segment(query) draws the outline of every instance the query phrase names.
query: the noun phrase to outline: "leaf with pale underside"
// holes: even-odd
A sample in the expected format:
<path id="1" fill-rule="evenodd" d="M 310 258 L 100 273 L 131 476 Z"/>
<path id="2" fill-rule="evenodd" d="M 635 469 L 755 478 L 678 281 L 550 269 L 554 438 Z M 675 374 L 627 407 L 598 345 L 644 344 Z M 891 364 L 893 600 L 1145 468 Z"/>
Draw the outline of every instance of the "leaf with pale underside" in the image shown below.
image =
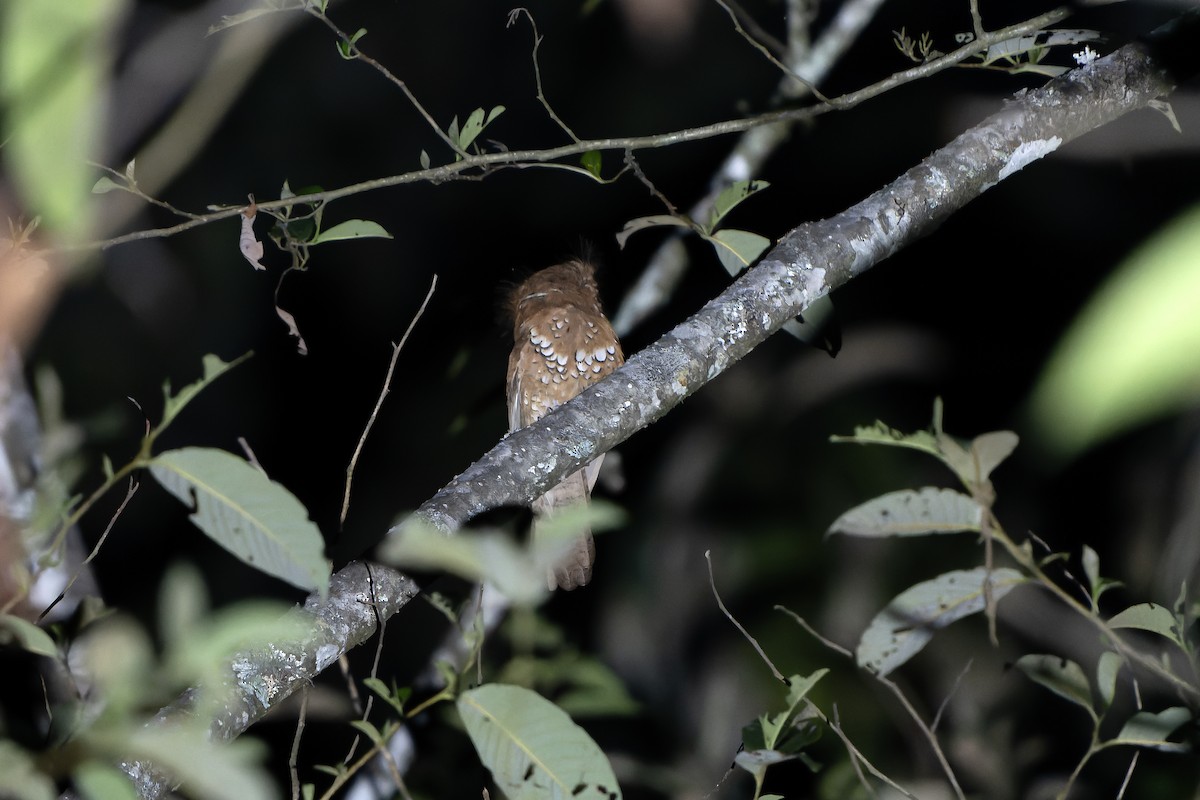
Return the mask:
<path id="1" fill-rule="evenodd" d="M 902 490 L 882 495 L 845 512 L 829 528 L 827 535 L 837 533 L 862 537 L 917 536 L 921 535 L 981 531 L 982 509 L 974 499 L 954 490 L 932 487 L 925 487 L 918 490 Z"/>
<path id="2" fill-rule="evenodd" d="M 160 484 L 193 510 L 192 521 L 208 536 L 247 564 L 305 590 L 317 590 L 324 596 L 328 591 L 331 564 L 323 556 L 324 540 L 303 505 L 291 493 L 245 461 L 225 451 L 207 448 L 186 448 L 160 453 L 150 463 L 150 472 Z"/>
<path id="3" fill-rule="evenodd" d="M 621 791 L 608 760 L 593 739 L 564 712 L 552 703 L 531 690 L 511 685 L 489 684 L 464 692 L 457 700 L 457 708 L 473 744 L 483 763 L 490 771 L 497 785 L 510 800 L 570 800 L 587 797 L 620 800 Z"/>

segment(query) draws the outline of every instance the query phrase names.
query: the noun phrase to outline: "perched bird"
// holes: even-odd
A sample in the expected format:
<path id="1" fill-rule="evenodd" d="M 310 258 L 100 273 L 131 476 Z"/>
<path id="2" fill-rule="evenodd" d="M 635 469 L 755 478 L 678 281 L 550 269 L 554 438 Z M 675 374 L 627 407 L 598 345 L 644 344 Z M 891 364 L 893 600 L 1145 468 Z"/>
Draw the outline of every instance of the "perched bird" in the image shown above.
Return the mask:
<path id="1" fill-rule="evenodd" d="M 508 296 L 507 307 L 513 322 L 514 347 L 509 358 L 507 393 L 510 432 L 529 425 L 618 368 L 625 360 L 618 340 L 600 305 L 594 265 L 578 258 L 538 271 L 514 288 Z M 567 508 L 587 503 L 602 461 L 602 455 L 563 480 L 533 502 L 535 539 L 539 534 L 539 520 Z M 584 528 L 565 556 L 547 572 L 548 587 L 571 590 L 590 581 L 595 552 L 591 530 Z"/>

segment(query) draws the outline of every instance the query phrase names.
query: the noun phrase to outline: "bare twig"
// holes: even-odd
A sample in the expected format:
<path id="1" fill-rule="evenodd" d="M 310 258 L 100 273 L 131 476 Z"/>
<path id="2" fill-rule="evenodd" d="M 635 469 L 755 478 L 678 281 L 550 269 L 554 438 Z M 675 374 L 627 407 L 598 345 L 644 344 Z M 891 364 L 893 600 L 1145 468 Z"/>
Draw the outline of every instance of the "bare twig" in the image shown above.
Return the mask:
<path id="1" fill-rule="evenodd" d="M 962 670 L 960 670 L 950 690 L 942 701 L 934 717 L 929 726 L 931 731 L 936 732 L 939 726 L 942 715 L 960 686 L 963 679 L 970 670 L 973 664 L 973 659 L 968 659 Z"/>
<path id="2" fill-rule="evenodd" d="M 747 631 L 729 611 L 724 604 L 715 585 L 715 580 L 712 567 L 711 551 L 706 550 L 704 555 L 707 563 L 711 589 L 717 604 L 720 610 L 747 640 L 769 668 L 776 679 L 786 684 L 787 680 L 772 662 L 756 639 Z"/>
<path id="3" fill-rule="evenodd" d="M 739 16 L 725 0 L 713 0 L 725 10 L 730 17 L 737 32 L 775 66 L 793 81 L 802 85 L 805 89 L 823 102 L 831 102 L 812 83 L 796 73 L 787 65 L 782 62 L 769 48 L 747 32 L 742 26 Z"/>
<path id="4" fill-rule="evenodd" d="M 531 56 L 533 64 L 537 98 L 544 108 L 551 119 L 575 142 L 580 142 L 579 138 L 567 124 L 556 113 L 546 97 L 544 92 L 538 56 L 538 51 L 543 39 L 538 30 L 534 19 L 530 11 L 522 6 L 509 12 L 507 27 L 511 27 L 522 13 L 526 16 L 532 29 L 534 40 Z"/>
<path id="5" fill-rule="evenodd" d="M 354 470 L 367 438 L 389 391 L 398 357 L 412 331 L 424 312 L 436 288 L 437 278 L 436 273 L 432 279 L 430 287 L 424 300 L 409 325 L 398 344 L 393 345 L 393 351 L 383 386 L 374 408 L 360 437 L 346 471 L 346 482 L 342 506 L 339 518 L 339 530 L 343 526 L 348 513 Z"/>
<path id="6" fill-rule="evenodd" d="M 288 761 L 292 800 L 300 800 L 301 790 L 297 766 L 300 744 L 305 726 L 309 696 L 309 691 L 306 687 L 301 693 L 301 705 L 298 716 L 296 729 Z"/>
<path id="7" fill-rule="evenodd" d="M 131 476 L 126 495 L 110 519 L 97 543 L 87 557 L 82 561 L 58 596 L 39 614 L 37 621 L 41 622 L 52 609 L 65 598 L 69 590 L 79 578 L 84 570 L 98 554 L 115 524 L 140 486 L 139 482 Z"/>
<path id="8" fill-rule="evenodd" d="M 827 648 L 849 659 L 853 660 L 854 654 L 849 650 L 825 637 L 813 628 L 807 621 L 791 610 L 781 605 L 775 605 L 774 609 L 782 612 L 792 617 L 795 622 Z"/>
<path id="9" fill-rule="evenodd" d="M 459 144 L 447 134 L 420 102 L 405 81 L 395 75 L 375 59 L 367 55 L 352 41 L 352 37 L 333 22 L 329 17 L 313 4 L 305 4 L 303 10 L 326 25 L 345 45 L 348 56 L 372 67 L 400 90 L 409 102 L 441 140 L 445 143 L 458 155 L 465 158 L 468 154 L 460 148 Z"/>
<path id="10" fill-rule="evenodd" d="M 463 155 L 461 160 L 430 168 L 355 183 L 339 188 L 296 197 L 258 202 L 259 211 L 272 211 L 306 203 L 326 202 L 375 190 L 422 182 L 436 182 L 473 177 L 464 173 L 486 167 L 534 167 L 591 151 L 617 151 L 661 148 L 749 130 L 776 122 L 807 120 L 835 110 L 846 110 L 898 87 L 943 71 L 987 49 L 991 44 L 1039 30 L 1068 16 L 1067 10 L 1056 10 L 987 35 L 982 40 L 970 43 L 942 57 L 897 73 L 872 85 L 824 103 L 804 108 L 781 110 L 655 135 L 587 140 L 540 150 L 516 150 Z M 239 215 L 245 206 L 239 203 L 172 226 L 138 231 L 101 240 L 47 249 L 46 253 L 102 250 L 130 242 L 167 237 Z"/>
<path id="11" fill-rule="evenodd" d="M 873 678 L 889 689 L 898 699 L 908 715 L 921 731 L 929 743 L 958 800 L 964 800 L 964 796 L 956 777 L 943 752 L 931 727 L 924 722 L 915 708 L 897 685 L 893 681 L 873 673 Z M 821 635 L 801 617 L 785 607 L 776 605 L 775 609 L 780 610 L 792 617 L 800 626 L 828 648 L 850 659 L 855 660 L 851 652 Z"/>
<path id="12" fill-rule="evenodd" d="M 876 675 L 875 678 L 892 692 L 926 739 L 951 787 L 958 800 L 965 800 L 965 796 L 955 774 L 938 741 L 936 734 L 929 725 L 925 723 L 918 712 L 901 689 L 893 681 L 888 678 Z"/>

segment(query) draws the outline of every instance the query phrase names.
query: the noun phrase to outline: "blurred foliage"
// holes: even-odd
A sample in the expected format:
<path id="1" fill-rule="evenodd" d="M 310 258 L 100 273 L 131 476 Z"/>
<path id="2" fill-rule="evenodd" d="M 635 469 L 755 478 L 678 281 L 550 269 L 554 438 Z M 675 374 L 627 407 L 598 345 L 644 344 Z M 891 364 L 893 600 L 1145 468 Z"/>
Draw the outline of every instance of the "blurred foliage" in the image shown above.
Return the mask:
<path id="1" fill-rule="evenodd" d="M 1184 797 L 1194 793 L 1200 766 L 1168 750 L 1192 746 L 1195 724 L 1178 725 L 1178 692 L 1102 653 L 1096 618 L 1167 658 L 1166 668 L 1194 683 L 1194 608 L 1180 586 L 1195 586 L 1199 427 L 1187 371 L 1189 319 L 1169 315 L 1192 297 L 1186 247 L 1131 255 L 1131 283 L 1114 284 L 1120 307 L 1091 325 L 1087 378 L 1050 393 L 1065 416 L 1040 428 L 1022 415 L 1054 344 L 1129 253 L 1195 203 L 1200 161 L 1156 114 L 1102 129 L 996 186 L 923 240 L 838 292 L 844 346 L 836 361 L 777 336 L 672 414 L 623 446 L 625 527 L 600 538 L 596 578 L 586 591 L 555 598 L 490 635 L 449 621 L 474 607 L 459 583 L 427 571 L 421 581 L 450 599 L 409 605 L 378 644 L 346 659 L 353 678 L 375 677 L 373 717 L 347 700 L 345 681 L 328 675 L 312 689 L 297 765 L 300 785 L 328 787 L 402 724 L 417 748 L 403 778 L 417 796 L 474 795 L 491 780 L 433 676 L 465 692 L 477 681 L 533 689 L 571 712 L 608 758 L 624 795 L 866 796 L 837 728 L 881 771 L 923 798 L 950 797 L 942 768 L 896 693 L 853 663 L 853 648 L 878 614 L 910 587 L 983 564 L 984 520 L 960 516 L 984 499 L 1023 556 L 1081 605 L 1068 620 L 1045 592 L 1019 585 L 995 605 L 998 646 L 980 619 L 945 626 L 889 677 L 936 735 L 966 794 L 997 799 L 1052 796 L 1080 764 L 1079 793 L 1116 796 L 1136 745 L 1141 751 L 1126 797 Z M 608 267 L 601 284 L 611 310 L 668 232 L 646 231 L 618 250 L 615 237 L 628 220 L 662 213 L 662 204 L 629 174 L 604 186 L 591 178 L 618 168 L 588 155 L 574 171 L 493 171 L 483 181 L 403 184 L 337 200 L 330 219 L 355 221 L 351 229 L 280 222 L 256 272 L 242 256 L 237 218 L 103 251 L 97 272 L 67 287 L 30 353 L 31 364 L 59 376 L 66 414 L 87 436 L 75 492 L 103 485 L 117 464 L 136 462 L 148 420 L 171 417 L 162 382 L 191 380 L 203 355 L 259 354 L 197 396 L 158 444 L 242 452 L 241 436 L 265 471 L 303 503 L 336 564 L 370 553 L 401 509 L 415 507 L 502 436 L 507 329 L 496 321 L 498 287 L 588 245 Z M 552 146 L 564 135 L 536 98 L 528 37 L 505 31 L 506 10 L 470 4 L 331 3 L 330 15 L 354 35 L 342 41 L 304 13 L 269 13 L 206 37 L 215 3 L 140 0 L 123 23 L 49 26 L 0 52 L 55 59 L 88 96 L 44 129 L 24 127 L 15 71 L 5 82 L 5 176 L 26 208 L 67 229 L 90 220 L 80 192 L 126 173 L 79 169 L 86 158 L 152 175 L 168 160 L 177 177 L 152 204 L 131 190 L 92 195 L 88 210 L 131 214 L 120 232 L 175 225 L 181 216 L 273 198 L 281 185 L 336 187 L 452 158 L 444 139 L 482 150 Z M 52 796 L 60 780 L 108 797 L 114 758 L 130 749 L 187 771 L 195 795 L 252 797 L 287 785 L 297 710 L 290 705 L 256 728 L 270 753 L 145 735 L 139 722 L 218 661 L 230 634 L 255 633 L 279 618 L 256 615 L 244 626 L 197 597 L 197 578 L 166 569 L 181 560 L 196 564 L 219 610 L 251 597 L 300 597 L 193 531 L 184 508 L 160 488 L 146 485 L 118 518 L 94 563 L 106 598 L 122 614 L 50 640 L 58 649 L 98 636 L 111 704 L 76 730 L 79 751 L 48 744 L 38 661 L 15 645 L 2 651 L 0 776 L 28 777 L 28 797 Z M 557 114 L 584 137 L 670 131 L 774 107 L 775 69 L 734 33 L 721 9 L 699 3 L 680 33 L 638 27 L 623 3 L 536 3 L 542 85 Z M 830 215 L 877 189 L 1040 76 L 972 71 L 942 74 L 795 130 L 759 176 L 772 187 L 735 212 L 739 224 L 772 241 L 800 222 Z M 904 25 L 944 43 L 972 27 L 967 6 L 886 3 L 821 91 L 852 90 L 909 65 L 891 42 Z M 991 475 L 1009 451 L 927 443 L 920 450 L 830 447 L 827 437 L 878 418 L 905 432 L 925 426 L 932 397 L 941 395 L 955 431 L 1015 430 L 1023 444 Z M 838 517 L 900 487 L 907 511 L 952 514 L 957 536 L 821 536 Z M 730 144 L 724 138 L 638 154 L 641 170 L 679 208 L 701 195 Z M 692 240 L 688 276 L 666 307 L 624 340 L 632 354 L 728 284 L 719 250 Z M 390 355 L 435 273 L 442 285 L 400 357 L 390 394 L 358 463 L 351 514 L 338 523 L 347 463 L 377 398 Z M 1130 3 L 1082 10 L 1070 23 L 1128 39 L 1174 13 L 1163 5 Z M 351 61 L 360 47 L 402 78 L 439 124 L 427 127 L 395 85 Z M 715 603 L 702 555 L 708 550 L 724 603 L 791 683 L 785 688 Z M 757 759 L 762 784 L 733 767 L 745 725 L 758 724 Z M 6 4 L 4 37 L 51 11 L 41 0 Z M 79 523 L 90 544 L 105 532 L 119 498 L 105 496 Z M 201 147 L 167 124 L 186 107 L 214 125 Z M 466 638 L 467 663 L 430 668 L 430 655 L 447 635 Z M 88 136 L 107 70 L 113 70 L 109 136 Z M 983 10 L 990 28 L 1044 9 L 1024 2 Z M 1095 378 L 1140 390 L 1092 417 L 1106 393 Z M 485 525 L 514 540 L 524 518 L 498 511 Z M 16 622 L 1 630 L 36 653 L 46 640 Z M 253 58 L 266 57 L 248 86 L 221 71 Z M 1065 461 L 1041 455 L 1080 422 Z M 744 3 L 756 20 L 779 20 L 778 2 Z M 298 355 L 281 310 L 303 332 L 309 355 Z M 318 229 L 343 243 L 308 250 Z M 32 185 L 52 186 L 62 197 L 43 202 Z M 75 30 L 78 51 L 50 44 Z M 1163 234 L 1190 242 L 1183 222 Z M 939 505 L 948 490 L 968 501 Z"/>

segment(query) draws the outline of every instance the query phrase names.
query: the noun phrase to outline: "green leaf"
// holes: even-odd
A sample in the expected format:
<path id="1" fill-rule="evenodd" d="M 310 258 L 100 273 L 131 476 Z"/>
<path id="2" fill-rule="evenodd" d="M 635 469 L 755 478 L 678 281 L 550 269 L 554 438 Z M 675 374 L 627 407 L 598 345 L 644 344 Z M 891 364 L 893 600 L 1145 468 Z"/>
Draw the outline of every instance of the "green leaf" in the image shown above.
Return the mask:
<path id="1" fill-rule="evenodd" d="M 1024 655 L 1016 661 L 1015 666 L 1023 672 L 1032 680 L 1065 699 L 1085 709 L 1094 721 L 1098 721 L 1092 705 L 1092 696 L 1087 677 L 1083 670 L 1077 663 L 1058 656 L 1041 654 Z"/>
<path id="2" fill-rule="evenodd" d="M 1103 593 L 1110 589 L 1122 586 L 1122 582 L 1105 578 L 1100 575 L 1099 557 L 1095 550 L 1085 544 L 1082 549 L 1082 562 L 1089 586 L 1093 608 L 1097 607 L 1098 602 Z"/>
<path id="3" fill-rule="evenodd" d="M 1116 738 L 1105 742 L 1105 745 L 1114 744 L 1136 746 L 1166 752 L 1182 753 L 1191 750 L 1187 744 L 1168 742 L 1166 738 L 1183 725 L 1192 720 L 1192 713 L 1186 707 L 1172 707 L 1156 713 L 1143 711 L 1135 713 L 1125 724 Z"/>
<path id="4" fill-rule="evenodd" d="M 602 155 L 600 151 L 592 150 L 582 154 L 581 159 L 582 166 L 591 174 L 599 180 L 602 176 Z"/>
<path id="5" fill-rule="evenodd" d="M 411 689 L 407 687 L 397 688 L 394 683 L 390 686 L 378 678 L 368 677 L 363 680 L 363 684 L 391 706 L 402 718 L 405 714 L 404 705 L 411 694 Z"/>
<path id="6" fill-rule="evenodd" d="M 43 630 L 36 625 L 22 618 L 8 614 L 0 614 L 0 643 L 6 644 L 13 641 L 22 649 L 35 654 L 52 658 L 57 655 L 58 649 L 52 638 Z"/>
<path id="7" fill-rule="evenodd" d="M 1200 296 L 1200 205 L 1195 205 L 1140 245 L 1109 278 L 1072 324 L 1044 370 L 1030 399 L 1030 412 L 1038 429 L 1037 440 L 1067 458 L 1109 437 L 1159 417 L 1195 407 L 1200 398 L 1200 362 L 1194 356 L 1200 349 L 1200 314 L 1196 314 L 1194 300 Z"/>
<path id="8" fill-rule="evenodd" d="M 973 476 L 981 480 L 987 480 L 995 468 L 1012 454 L 1019 442 L 1019 437 L 1013 431 L 995 431 L 980 435 L 973 440 L 971 447 L 971 452 L 977 471 Z"/>
<path id="9" fill-rule="evenodd" d="M 466 150 L 476 139 L 485 127 L 493 121 L 505 111 L 505 106 L 499 105 L 492 108 L 485 118 L 483 108 L 476 108 L 469 116 L 458 134 L 451 133 L 451 137 L 455 139 L 462 150 Z"/>
<path id="10" fill-rule="evenodd" d="M 109 43 L 129 4 L 123 0 L 40 0 L 0 3 L 0 94 L 5 120 L 3 151 L 5 168 L 29 216 L 38 216 L 53 237 L 71 241 L 87 236 L 91 222 L 90 199 L 94 170 L 89 164 L 103 138 L 105 108 L 116 50 Z"/>
<path id="11" fill-rule="evenodd" d="M 375 725 L 368 721 L 359 719 L 354 719 L 349 722 L 350 726 L 354 728 L 364 735 L 374 744 L 382 744 L 384 741 L 383 736 Z"/>
<path id="12" fill-rule="evenodd" d="M 80 764 L 73 773 L 74 784 L 80 796 L 86 800 L 138 800 L 139 796 L 128 775 L 113 765 L 90 759 Z"/>
<path id="13" fill-rule="evenodd" d="M 1117 614 L 1107 621 L 1111 628 L 1132 628 L 1156 633 L 1170 639 L 1183 648 L 1185 645 L 1178 633 L 1176 617 L 1170 610 L 1163 606 L 1152 603 L 1143 603 L 1132 606 Z"/>
<path id="14" fill-rule="evenodd" d="M 733 229 L 725 229 L 706 237 L 713 245 L 722 264 L 733 277 L 737 275 L 759 258 L 772 243 L 767 238 L 755 233 Z"/>
<path id="15" fill-rule="evenodd" d="M 317 589 L 324 597 L 328 591 L 331 564 L 323 557 L 324 542 L 319 530 L 308 518 L 306 509 L 291 493 L 243 460 L 224 451 L 207 448 L 186 448 L 160 454 L 151 461 L 150 470 L 155 479 L 185 504 L 195 507 L 191 519 L 205 534 L 249 565 L 306 590 Z"/>
<path id="16" fill-rule="evenodd" d="M 357 57 L 357 51 L 356 44 L 368 31 L 364 28 L 359 28 L 348 40 L 344 39 L 340 40 L 336 43 L 339 53 L 343 59 L 351 60 Z"/>
<path id="17" fill-rule="evenodd" d="M 220 31 L 268 14 L 275 13 L 283 9 L 277 8 L 258 8 L 232 15 L 223 15 L 218 23 L 211 25 L 206 34 L 211 35 Z"/>
<path id="18" fill-rule="evenodd" d="M 57 793 L 55 782 L 38 768 L 35 758 L 9 739 L 0 739 L 0 773 L 4 778 L 5 791 L 9 792 L 14 800 L 55 800 Z"/>
<path id="19" fill-rule="evenodd" d="M 160 726 L 137 727 L 113 736 L 105 742 L 107 751 L 114 760 L 134 758 L 150 762 L 186 786 L 188 796 L 201 800 L 277 800 L 277 790 L 268 773 L 259 766 L 266 754 L 263 744 L 245 736 L 232 741 L 211 741 L 205 726 L 194 724 L 168 727 Z"/>
<path id="20" fill-rule="evenodd" d="M 874 618 L 860 640 L 856 653 L 858 665 L 883 677 L 909 660 L 925 646 L 936 631 L 959 619 L 982 610 L 985 606 L 983 584 L 988 570 L 981 568 L 953 571 L 913 586 L 901 593 L 881 612 Z M 1016 586 L 1027 581 L 1020 572 L 1006 567 L 991 570 L 990 582 L 994 599 L 998 601 Z"/>
<path id="21" fill-rule="evenodd" d="M 93 194 L 104 194 L 116 190 L 125 190 L 126 186 L 116 182 L 107 176 L 101 176 L 95 183 L 91 190 Z"/>
<path id="22" fill-rule="evenodd" d="M 1111 651 L 1106 651 L 1100 655 L 1097 664 L 1097 679 L 1096 683 L 1097 691 L 1103 709 L 1107 710 L 1112 703 L 1115 695 L 1116 681 L 1123 661 L 1120 655 Z"/>
<path id="23" fill-rule="evenodd" d="M 837 533 L 868 537 L 911 536 L 980 531 L 982 524 L 982 509 L 975 500 L 957 491 L 933 487 L 925 487 L 919 490 L 903 490 L 882 495 L 845 512 L 829 528 L 825 535 Z"/>
<path id="24" fill-rule="evenodd" d="M 205 388 L 223 374 L 246 360 L 253 355 L 252 351 L 246 353 L 230 362 L 224 362 L 215 355 L 209 354 L 202 357 L 203 376 L 200 380 L 182 387 L 177 394 L 172 395 L 169 381 L 163 384 L 164 402 L 163 419 L 155 429 L 154 434 L 161 433 L 187 405 L 193 399 Z"/>
<path id="25" fill-rule="evenodd" d="M 941 451 L 934 435 L 928 431 L 919 431 L 909 434 L 890 427 L 880 421 L 876 421 L 872 426 L 856 426 L 853 435 L 835 435 L 830 437 L 830 442 L 841 443 L 856 443 L 865 445 L 869 444 L 893 446 L 915 449 L 942 459 Z"/>
<path id="26" fill-rule="evenodd" d="M 358 219 L 353 219 L 345 221 L 318 233 L 308 244 L 313 245 L 334 241 L 372 237 L 389 239 L 393 238 L 382 226 L 373 221 Z"/>
<path id="27" fill-rule="evenodd" d="M 668 226 L 679 227 L 691 229 L 692 225 L 689 221 L 672 215 L 651 215 L 633 219 L 626 222 L 622 229 L 616 236 L 619 247 L 624 248 L 628 239 L 633 233 L 653 227 Z"/>
<path id="28" fill-rule="evenodd" d="M 717 228 L 725 216 L 735 207 L 754 194 L 770 186 L 769 182 L 761 180 L 740 180 L 723 189 L 715 201 L 707 231 L 712 232 Z"/>
<path id="29" fill-rule="evenodd" d="M 596 743 L 560 709 L 534 692 L 517 686 L 489 684 L 464 692 L 457 700 L 457 708 L 477 752 L 504 795 L 512 800 L 541 800 L 545 798 L 597 797 L 619 800 L 622 795 L 610 764 Z"/>
<path id="30" fill-rule="evenodd" d="M 539 524 L 539 535 L 533 547 L 526 547 L 501 532 L 461 533 L 451 536 L 415 519 L 408 521 L 380 547 L 380 558 L 398 566 L 424 570 L 439 570 L 452 573 L 472 581 L 487 580 L 515 604 L 524 606 L 537 604 L 546 598 L 545 575 L 548 565 L 556 563 L 571 546 L 575 534 L 583 524 L 589 525 L 594 533 L 619 526 L 624 514 L 612 504 L 593 501 L 586 506 L 565 511 Z"/>
<path id="31" fill-rule="evenodd" d="M 210 611 L 210 602 L 202 575 L 196 567 L 186 562 L 170 566 L 163 578 L 159 590 L 158 619 L 160 636 L 167 650 L 178 647 L 196 635 L 197 630 Z"/>
<path id="32" fill-rule="evenodd" d="M 422 148 L 419 155 L 419 162 L 422 168 L 422 169 L 429 170 L 431 162 L 429 154 Z"/>

